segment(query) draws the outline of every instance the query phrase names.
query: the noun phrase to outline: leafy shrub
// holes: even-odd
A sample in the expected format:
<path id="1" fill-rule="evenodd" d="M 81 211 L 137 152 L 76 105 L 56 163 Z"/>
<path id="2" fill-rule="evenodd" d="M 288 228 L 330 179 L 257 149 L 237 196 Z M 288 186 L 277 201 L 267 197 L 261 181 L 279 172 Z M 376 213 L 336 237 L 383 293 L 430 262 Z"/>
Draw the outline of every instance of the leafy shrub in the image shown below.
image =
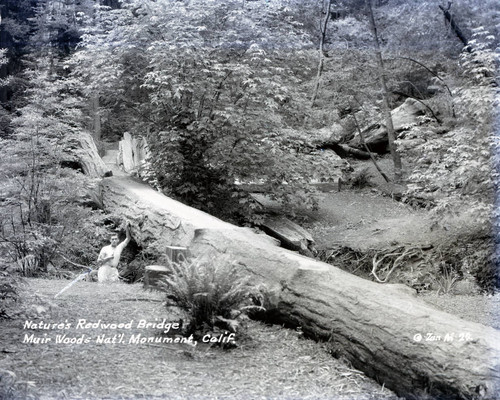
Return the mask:
<path id="1" fill-rule="evenodd" d="M 237 269 L 235 263 L 226 258 L 218 259 L 208 259 L 196 258 L 196 259 L 170 264 L 171 274 L 164 278 L 162 283 L 168 298 L 187 313 L 189 320 L 187 327 L 187 333 L 193 333 L 198 336 L 214 329 L 218 319 L 232 319 L 251 309 L 260 308 L 264 301 L 261 288 L 250 285 L 248 277 L 244 277 Z"/>
<path id="2" fill-rule="evenodd" d="M 468 257 L 470 261 L 470 273 L 475 279 L 481 290 L 486 293 L 493 293 L 500 288 L 500 256 L 489 249 L 484 250 L 479 248 L 473 255 Z"/>

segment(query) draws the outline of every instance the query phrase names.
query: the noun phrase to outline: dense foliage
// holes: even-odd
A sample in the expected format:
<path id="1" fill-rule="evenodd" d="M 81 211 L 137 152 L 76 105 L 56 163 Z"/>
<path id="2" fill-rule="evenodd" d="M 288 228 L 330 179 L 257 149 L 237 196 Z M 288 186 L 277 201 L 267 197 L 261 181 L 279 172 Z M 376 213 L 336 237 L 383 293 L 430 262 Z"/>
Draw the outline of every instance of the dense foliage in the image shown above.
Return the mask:
<path id="1" fill-rule="evenodd" d="M 109 121 L 114 121 L 114 112 L 129 113 L 126 130 L 146 136 L 152 153 L 151 163 L 159 186 L 167 193 L 197 207 L 227 218 L 249 216 L 245 205 L 251 205 L 235 182 L 262 182 L 266 190 L 285 197 L 308 185 L 313 169 L 317 179 L 328 179 L 334 172 L 326 158 L 313 163 L 293 150 L 293 144 L 279 133 L 283 126 L 300 124 L 302 120 L 300 108 L 306 104 L 308 92 L 297 89 L 312 66 L 307 50 L 312 46 L 312 37 L 300 29 L 301 25 L 290 11 L 273 3 L 242 8 L 240 2 L 132 2 L 128 3 L 107 22 L 111 27 L 105 34 L 84 36 L 84 49 L 76 54 L 71 61 L 74 73 L 100 93 L 102 106 L 108 105 Z"/>
<path id="2" fill-rule="evenodd" d="M 64 72 L 58 61 L 47 55 L 46 48 L 42 48 L 39 53 L 33 53 L 26 59 L 27 67 L 19 77 L 25 84 L 22 100 L 17 103 L 16 113 L 10 115 L 9 133 L 0 137 L 0 143 L 3 154 L 0 160 L 2 183 L 0 187 L 0 256 L 2 264 L 19 269 L 24 276 L 34 276 L 54 268 L 54 262 L 59 267 L 65 264 L 70 267 L 62 257 L 71 258 L 76 262 L 90 264 L 94 258 L 94 246 L 102 232 L 94 223 L 100 219 L 100 213 L 84 206 L 84 195 L 93 182 L 76 169 L 72 168 L 76 163 L 75 155 L 68 151 L 72 146 L 72 139 L 80 135 L 85 128 L 85 118 L 81 110 L 82 102 L 71 80 L 64 79 Z"/>

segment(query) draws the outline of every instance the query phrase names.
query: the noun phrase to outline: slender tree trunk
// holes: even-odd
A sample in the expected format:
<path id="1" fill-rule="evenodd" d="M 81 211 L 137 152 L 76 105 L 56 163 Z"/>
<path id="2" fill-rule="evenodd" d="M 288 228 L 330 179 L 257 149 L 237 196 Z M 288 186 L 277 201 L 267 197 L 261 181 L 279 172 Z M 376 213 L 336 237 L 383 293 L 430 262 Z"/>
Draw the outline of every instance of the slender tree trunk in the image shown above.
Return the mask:
<path id="1" fill-rule="evenodd" d="M 394 165 L 394 181 L 397 183 L 401 182 L 402 176 L 402 165 L 400 156 L 396 149 L 395 142 L 396 137 L 395 135 L 389 100 L 389 92 L 387 86 L 386 72 L 383 59 L 375 20 L 372 5 L 372 0 L 366 0 L 369 12 L 370 25 L 374 39 L 377 63 L 380 71 L 379 74 L 379 78 L 383 95 L 383 109 L 387 129 L 389 146 Z"/>
<path id="2" fill-rule="evenodd" d="M 99 100 L 99 96 L 95 95 L 92 99 L 93 124 L 93 136 L 96 143 L 96 144 L 100 142 L 101 138 L 101 122 L 99 108 L 100 110 Z"/>
<path id="3" fill-rule="evenodd" d="M 359 133 L 361 142 L 368 153 L 370 157 L 370 158 L 378 172 L 379 172 L 386 182 L 390 182 L 389 178 L 387 176 L 382 170 L 376 161 L 372 153 L 366 144 L 363 133 L 359 125 L 356 117 L 355 112 L 352 113 L 353 117 L 358 133 Z"/>
<path id="4" fill-rule="evenodd" d="M 448 3 L 450 3 L 447 9 L 446 9 L 440 5 L 439 6 L 439 7 L 443 13 L 445 18 L 448 22 L 450 24 L 451 28 L 459 39 L 463 44 L 464 46 L 468 46 L 468 41 L 464 34 L 462 32 L 458 25 L 449 11 L 450 5 L 451 7 L 451 2 Z M 471 51 L 469 47 L 467 51 Z"/>
<path id="5" fill-rule="evenodd" d="M 321 34 L 319 48 L 319 58 L 317 76 L 315 87 L 311 101 L 311 107 L 313 107 L 315 103 L 318 94 L 320 83 L 321 77 L 324 67 L 324 45 L 327 29 L 328 22 L 330 18 L 331 0 L 326 0 L 327 4 L 326 7 L 323 5 L 323 10 L 327 9 L 326 10 L 325 16 L 320 28 L 321 30 Z"/>

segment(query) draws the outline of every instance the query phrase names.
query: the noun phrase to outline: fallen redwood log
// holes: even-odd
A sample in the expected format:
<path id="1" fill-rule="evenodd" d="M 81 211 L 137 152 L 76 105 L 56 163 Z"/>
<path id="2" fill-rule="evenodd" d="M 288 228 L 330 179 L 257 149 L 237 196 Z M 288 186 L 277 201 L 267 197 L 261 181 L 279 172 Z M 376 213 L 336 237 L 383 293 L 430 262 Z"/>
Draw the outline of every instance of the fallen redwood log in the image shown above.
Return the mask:
<path id="1" fill-rule="evenodd" d="M 421 392 L 433 397 L 496 399 L 500 394 L 500 332 L 492 328 L 470 322 L 434 309 L 420 301 L 411 289 L 401 285 L 379 284 L 356 277 L 339 269 L 278 247 L 271 237 L 256 234 L 249 229 L 238 228 L 167 198 L 144 185 L 127 178 L 108 178 L 102 181 L 101 194 L 105 208 L 114 213 L 121 213 L 133 222 L 132 236 L 141 245 L 164 250 L 166 245 L 188 246 L 191 256 L 200 256 L 209 253 L 217 255 L 229 255 L 257 282 L 264 283 L 270 288 L 270 300 L 276 322 L 299 326 L 308 336 L 331 343 L 336 354 L 346 358 L 356 367 L 402 396 L 418 396 Z"/>

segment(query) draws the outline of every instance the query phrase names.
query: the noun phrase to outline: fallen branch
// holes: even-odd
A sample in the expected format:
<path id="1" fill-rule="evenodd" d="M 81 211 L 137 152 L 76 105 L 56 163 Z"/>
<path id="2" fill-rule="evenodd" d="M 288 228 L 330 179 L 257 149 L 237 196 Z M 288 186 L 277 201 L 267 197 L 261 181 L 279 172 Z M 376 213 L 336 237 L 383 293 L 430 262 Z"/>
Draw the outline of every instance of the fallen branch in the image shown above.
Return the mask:
<path id="1" fill-rule="evenodd" d="M 443 6 L 439 5 L 438 7 L 440 8 L 444 15 L 445 19 L 449 22 L 450 26 L 456 35 L 463 44 L 469 53 L 471 50 L 470 46 L 468 46 L 468 40 L 462 32 L 455 20 L 449 11 L 452 2 L 450 0 L 446 9 Z"/>
<path id="2" fill-rule="evenodd" d="M 425 69 L 441 82 L 446 89 L 449 96 L 450 96 L 451 100 L 451 104 L 452 114 L 453 118 L 456 118 L 456 116 L 453 99 L 453 95 L 450 88 L 442 78 L 428 67 L 419 61 L 409 57 L 398 57 L 396 58 L 408 60 L 417 64 L 421 66 Z"/>
<path id="3" fill-rule="evenodd" d="M 64 259 L 64 260 L 73 265 L 77 267 L 89 269 L 93 269 L 90 267 L 82 264 L 76 263 L 70 260 L 66 257 L 60 252 L 58 252 L 56 253 Z"/>
<path id="4" fill-rule="evenodd" d="M 375 159 L 372 152 L 371 152 L 366 143 L 364 137 L 363 133 L 358 123 L 357 119 L 355 115 L 355 112 L 353 112 L 352 115 L 357 129 L 360 136 L 361 142 L 365 148 L 378 172 L 379 172 L 386 182 L 390 182 L 389 178 L 387 176 L 381 169 Z"/>

